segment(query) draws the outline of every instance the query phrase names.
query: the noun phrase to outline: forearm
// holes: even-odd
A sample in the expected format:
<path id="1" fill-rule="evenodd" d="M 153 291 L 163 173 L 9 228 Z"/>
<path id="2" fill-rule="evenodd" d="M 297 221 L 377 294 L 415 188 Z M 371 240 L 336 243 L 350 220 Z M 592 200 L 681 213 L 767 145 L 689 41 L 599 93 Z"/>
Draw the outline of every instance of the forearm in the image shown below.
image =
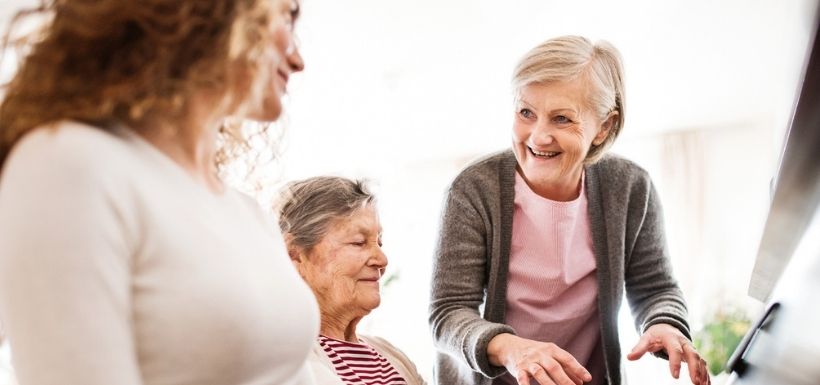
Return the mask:
<path id="1" fill-rule="evenodd" d="M 687 319 L 688 314 L 686 304 L 681 291 L 673 274 L 665 237 L 662 209 L 655 190 L 651 186 L 646 203 L 643 223 L 637 233 L 627 267 L 625 281 L 628 300 L 634 314 L 637 331 L 641 333 L 654 324 L 665 323 L 674 326 L 686 336 L 690 337 Z"/>
<path id="2" fill-rule="evenodd" d="M 489 322 L 478 316 L 474 310 L 464 309 L 451 309 L 440 312 L 432 311 L 431 324 L 433 331 L 435 344 L 438 349 L 451 355 L 459 358 L 473 370 L 477 371 L 489 377 L 494 377 L 504 373 L 500 361 L 491 362 L 489 351 L 489 346 L 496 336 L 514 334 L 513 329 L 507 325 Z"/>
<path id="3" fill-rule="evenodd" d="M 487 224 L 481 206 L 459 189 L 452 188 L 448 197 L 442 220 L 440 237 L 433 270 L 430 311 L 430 324 L 438 349 L 460 359 L 471 368 L 488 376 L 496 375 L 497 370 L 490 365 L 487 356 L 487 346 L 492 338 L 501 333 L 513 333 L 509 326 L 484 320 L 479 312 L 479 308 L 484 304 L 487 276 L 486 268 L 490 257 L 486 248 Z"/>

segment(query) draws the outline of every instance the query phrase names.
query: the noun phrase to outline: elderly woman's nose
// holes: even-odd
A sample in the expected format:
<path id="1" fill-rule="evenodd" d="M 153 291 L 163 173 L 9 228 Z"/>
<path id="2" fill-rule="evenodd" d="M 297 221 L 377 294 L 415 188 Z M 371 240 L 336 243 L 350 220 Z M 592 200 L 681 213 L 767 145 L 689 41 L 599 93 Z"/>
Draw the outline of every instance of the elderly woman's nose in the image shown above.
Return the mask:
<path id="1" fill-rule="evenodd" d="M 554 141 L 553 132 L 553 128 L 546 124 L 542 124 L 540 123 L 535 126 L 530 134 L 531 139 L 535 144 L 542 145 L 546 145 L 550 144 Z"/>
<path id="2" fill-rule="evenodd" d="M 388 263 L 387 257 L 380 247 L 377 247 L 374 251 L 370 258 L 368 262 L 372 266 L 382 268 L 386 267 Z"/>

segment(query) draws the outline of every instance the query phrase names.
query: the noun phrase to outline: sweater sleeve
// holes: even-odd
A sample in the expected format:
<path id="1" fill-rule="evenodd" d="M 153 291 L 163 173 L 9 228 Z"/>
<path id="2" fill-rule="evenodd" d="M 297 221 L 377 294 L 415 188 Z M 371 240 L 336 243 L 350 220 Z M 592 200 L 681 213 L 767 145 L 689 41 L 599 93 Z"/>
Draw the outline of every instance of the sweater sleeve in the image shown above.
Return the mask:
<path id="1" fill-rule="evenodd" d="M 101 154 L 51 133 L 30 133 L 16 148 L 1 175 L 0 184 L 0 319 L 11 345 L 13 363 L 19 383 L 29 385 L 65 384 L 90 385 L 141 385 L 131 330 L 130 283 L 130 247 L 123 224 L 123 213 L 118 210 L 110 181 L 115 165 L 100 163 Z"/>
<path id="2" fill-rule="evenodd" d="M 487 233 L 484 221 L 475 203 L 455 184 L 450 190 L 445 205 L 433 269 L 430 311 L 429 321 L 437 348 L 441 351 L 454 357 L 472 369 L 488 377 L 497 377 L 505 372 L 504 368 L 491 365 L 487 355 L 487 347 L 491 339 L 500 333 L 514 333 L 513 329 L 507 325 L 489 322 L 480 316 L 479 309 L 483 304 L 485 297 L 487 267 L 490 250 L 487 250 Z"/>
<path id="3" fill-rule="evenodd" d="M 625 281 L 627 298 L 635 318 L 636 327 L 641 334 L 653 324 L 666 323 L 679 329 L 687 338 L 691 339 L 687 319 L 687 308 L 681 291 L 673 275 L 666 242 L 661 204 L 654 186 L 649 182 L 648 194 L 638 204 L 639 208 L 630 207 L 628 215 L 633 216 L 637 212 L 644 212 L 642 221 L 638 221 L 638 229 L 626 268 Z"/>

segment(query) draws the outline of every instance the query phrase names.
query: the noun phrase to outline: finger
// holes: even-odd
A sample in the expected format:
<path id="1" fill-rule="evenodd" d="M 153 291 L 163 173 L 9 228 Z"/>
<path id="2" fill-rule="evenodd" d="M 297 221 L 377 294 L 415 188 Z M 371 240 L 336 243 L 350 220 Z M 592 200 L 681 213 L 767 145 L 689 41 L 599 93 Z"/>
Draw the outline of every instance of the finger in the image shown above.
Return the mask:
<path id="1" fill-rule="evenodd" d="M 704 366 L 699 363 L 697 365 L 697 372 L 696 370 L 697 376 L 695 381 L 693 378 L 693 383 L 700 385 L 706 385 L 707 383 L 707 379 L 708 375 L 705 370 Z"/>
<path id="2" fill-rule="evenodd" d="M 576 385 L 583 385 L 584 381 L 573 372 L 574 371 L 565 370 L 566 373 L 570 378 Z"/>
<path id="3" fill-rule="evenodd" d="M 692 384 L 697 385 L 705 385 L 705 381 L 704 376 L 703 369 L 699 362 L 694 365 L 687 364 L 689 374 L 690 378 Z"/>
<path id="4" fill-rule="evenodd" d="M 701 383 L 703 375 L 702 374 L 702 363 L 700 357 L 688 341 L 682 342 L 683 359 L 686 361 L 689 373 L 690 379 L 694 383 Z"/>
<path id="5" fill-rule="evenodd" d="M 673 377 L 678 380 L 680 371 L 681 363 L 683 352 L 680 342 L 673 338 L 668 339 L 664 340 L 664 349 L 666 350 L 668 357 L 670 371 Z"/>
<path id="6" fill-rule="evenodd" d="M 591 374 L 569 353 L 561 349 L 554 349 L 553 357 L 562 368 L 562 372 L 566 371 L 568 373 L 572 374 L 572 376 L 581 380 L 584 382 L 588 382 L 592 380 Z"/>
<path id="7" fill-rule="evenodd" d="M 558 361 L 549 357 L 546 362 L 541 362 L 541 367 L 548 373 L 550 377 L 556 384 L 561 385 L 579 385 L 572 381 L 565 371 L 565 367 Z"/>
<path id="8" fill-rule="evenodd" d="M 540 365 L 533 363 L 533 367 L 530 373 L 535 380 L 541 385 L 556 385 L 555 380 L 554 382 L 547 373 L 545 369 Z"/>
<path id="9" fill-rule="evenodd" d="M 638 342 L 627 356 L 627 359 L 633 361 L 638 359 L 644 355 L 648 350 L 650 343 L 650 338 L 645 335 L 640 338 Z"/>
<path id="10" fill-rule="evenodd" d="M 703 383 L 708 385 L 711 384 L 711 378 L 708 369 L 708 365 L 706 361 L 702 359 L 701 360 L 701 366 L 704 378 L 704 379 Z"/>
<path id="11" fill-rule="evenodd" d="M 701 384 L 708 384 L 710 381 L 710 376 L 709 372 L 708 367 L 705 362 L 702 361 L 700 365 L 699 365 L 701 376 Z"/>
<path id="12" fill-rule="evenodd" d="M 707 383 L 706 381 L 707 385 L 711 385 L 711 377 L 707 371 L 706 375 Z"/>
<path id="13" fill-rule="evenodd" d="M 530 378 L 529 374 L 524 370 L 519 370 L 517 374 L 517 378 L 516 379 L 518 383 L 518 385 L 531 385 Z"/>

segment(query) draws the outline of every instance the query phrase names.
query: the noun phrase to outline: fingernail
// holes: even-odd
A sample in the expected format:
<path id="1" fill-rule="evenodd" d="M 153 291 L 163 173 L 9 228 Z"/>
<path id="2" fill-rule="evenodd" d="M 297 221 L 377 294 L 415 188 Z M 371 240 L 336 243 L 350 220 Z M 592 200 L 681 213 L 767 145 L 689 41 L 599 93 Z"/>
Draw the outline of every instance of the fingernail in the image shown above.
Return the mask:
<path id="1" fill-rule="evenodd" d="M 679 378 L 679 374 L 680 370 L 679 369 L 675 369 L 674 372 L 674 378 Z"/>

